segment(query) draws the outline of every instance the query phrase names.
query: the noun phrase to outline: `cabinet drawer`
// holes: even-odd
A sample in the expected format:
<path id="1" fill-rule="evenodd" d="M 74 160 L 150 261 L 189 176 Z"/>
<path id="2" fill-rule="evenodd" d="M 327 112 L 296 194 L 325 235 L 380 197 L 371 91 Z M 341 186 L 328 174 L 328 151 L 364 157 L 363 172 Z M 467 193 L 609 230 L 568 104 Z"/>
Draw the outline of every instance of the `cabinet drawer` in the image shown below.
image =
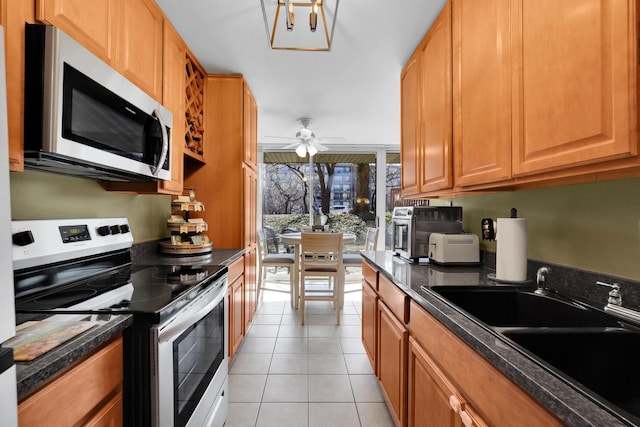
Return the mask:
<path id="1" fill-rule="evenodd" d="M 380 275 L 378 281 L 378 294 L 380 298 L 387 306 L 396 317 L 398 319 L 406 324 L 409 320 L 409 314 L 408 307 L 409 299 L 407 295 L 403 292 L 393 283 L 384 276 Z"/>
<path id="2" fill-rule="evenodd" d="M 123 377 L 123 350 L 122 337 L 113 342 L 89 357 L 18 404 L 18 412 L 19 424 L 23 426 L 43 426 L 47 425 L 66 426 L 77 425 L 86 421 L 87 417 L 93 417 L 96 410 L 102 410 L 99 406 L 110 396 L 120 391 Z"/>
<path id="3" fill-rule="evenodd" d="M 378 271 L 373 268 L 370 264 L 363 260 L 362 263 L 362 276 L 377 293 L 378 290 Z"/>
<path id="4" fill-rule="evenodd" d="M 234 282 L 240 275 L 244 274 L 244 255 L 238 259 L 232 262 L 228 267 L 228 283 L 230 284 Z"/>

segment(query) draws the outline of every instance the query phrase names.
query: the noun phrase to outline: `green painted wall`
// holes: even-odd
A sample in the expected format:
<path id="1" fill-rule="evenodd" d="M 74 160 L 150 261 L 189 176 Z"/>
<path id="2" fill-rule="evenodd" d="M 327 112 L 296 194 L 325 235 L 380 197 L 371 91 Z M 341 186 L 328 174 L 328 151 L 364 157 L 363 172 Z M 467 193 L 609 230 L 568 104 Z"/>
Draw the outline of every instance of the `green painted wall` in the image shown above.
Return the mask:
<path id="1" fill-rule="evenodd" d="M 463 206 L 463 223 L 466 231 L 481 235 L 481 218 L 508 217 L 511 206 L 517 208 L 519 217 L 527 218 L 528 258 L 636 280 L 640 280 L 640 179 L 623 180 L 532 190 L 463 197 L 444 201 L 459 205 Z M 480 241 L 487 251 L 496 252 L 496 242 Z M 433 201 L 434 206 L 442 201 Z"/>
<path id="2" fill-rule="evenodd" d="M 166 220 L 170 215 L 171 196 L 163 195 L 143 195 L 112 193 L 104 190 L 99 184 L 92 180 L 31 171 L 26 171 L 21 173 L 12 172 L 10 177 L 12 218 L 16 220 L 27 219 L 45 219 L 99 217 L 128 217 L 135 243 L 158 239 L 169 235 L 166 228 Z"/>

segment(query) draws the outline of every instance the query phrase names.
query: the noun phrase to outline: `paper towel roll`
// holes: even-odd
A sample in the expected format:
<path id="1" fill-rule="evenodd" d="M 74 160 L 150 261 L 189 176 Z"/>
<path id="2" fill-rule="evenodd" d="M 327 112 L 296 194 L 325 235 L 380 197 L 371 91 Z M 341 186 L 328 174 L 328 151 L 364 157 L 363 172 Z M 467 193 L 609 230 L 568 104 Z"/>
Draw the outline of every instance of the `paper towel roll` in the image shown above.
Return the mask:
<path id="1" fill-rule="evenodd" d="M 512 281 L 525 281 L 527 278 L 527 237 L 526 233 L 527 223 L 525 218 L 497 218 L 496 277 L 497 280 Z"/>

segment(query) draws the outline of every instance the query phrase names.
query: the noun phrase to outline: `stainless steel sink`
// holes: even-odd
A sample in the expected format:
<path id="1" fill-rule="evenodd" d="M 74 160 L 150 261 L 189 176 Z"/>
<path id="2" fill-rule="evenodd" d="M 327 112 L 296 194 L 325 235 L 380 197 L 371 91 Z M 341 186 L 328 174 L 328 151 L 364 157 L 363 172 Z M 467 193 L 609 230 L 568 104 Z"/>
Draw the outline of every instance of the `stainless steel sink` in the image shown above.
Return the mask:
<path id="1" fill-rule="evenodd" d="M 563 375 L 568 377 L 635 417 L 634 423 L 640 422 L 640 371 L 637 367 L 640 356 L 640 331 L 623 328 L 609 328 L 605 330 L 587 329 L 563 330 L 527 328 L 500 331 L 503 335 L 557 370 Z"/>
<path id="2" fill-rule="evenodd" d="M 613 327 L 620 326 L 620 318 L 572 300 L 549 295 L 539 295 L 527 289 L 504 287 L 472 287 L 444 286 L 442 287 L 432 287 L 431 290 L 482 322 L 493 327 L 604 327 Z"/>

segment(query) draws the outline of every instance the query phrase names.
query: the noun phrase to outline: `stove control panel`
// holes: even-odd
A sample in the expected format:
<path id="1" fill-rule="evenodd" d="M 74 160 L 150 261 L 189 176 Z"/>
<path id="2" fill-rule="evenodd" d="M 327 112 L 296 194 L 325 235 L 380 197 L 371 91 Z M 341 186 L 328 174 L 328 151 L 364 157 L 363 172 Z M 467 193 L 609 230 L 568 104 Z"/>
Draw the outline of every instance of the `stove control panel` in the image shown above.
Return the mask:
<path id="1" fill-rule="evenodd" d="M 89 256 L 117 250 L 130 248 L 133 243 L 133 236 L 130 229 L 127 218 L 90 218 L 82 219 L 36 220 L 12 221 L 13 251 L 13 267 L 15 271 L 25 268 L 73 259 L 83 256 Z"/>

